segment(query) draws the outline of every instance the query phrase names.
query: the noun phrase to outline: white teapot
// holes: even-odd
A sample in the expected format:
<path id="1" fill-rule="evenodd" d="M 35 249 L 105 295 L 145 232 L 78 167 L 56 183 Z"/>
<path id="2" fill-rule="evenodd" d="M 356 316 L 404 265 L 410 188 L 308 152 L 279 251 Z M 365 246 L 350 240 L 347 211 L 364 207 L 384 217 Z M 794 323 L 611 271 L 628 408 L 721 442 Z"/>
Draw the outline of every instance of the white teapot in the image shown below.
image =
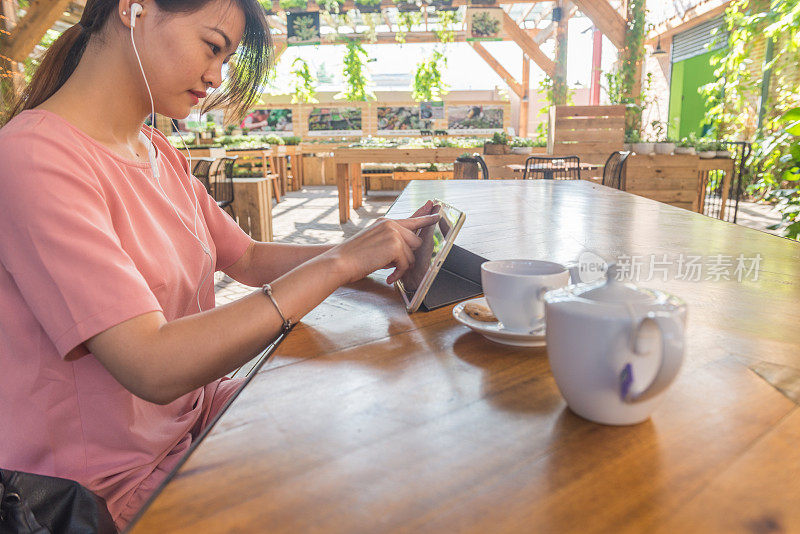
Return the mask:
<path id="1" fill-rule="evenodd" d="M 640 288 L 617 280 L 617 266 L 610 265 L 606 280 L 590 284 L 576 284 L 545 293 L 546 336 L 549 361 L 556 383 L 570 408 L 584 418 L 603 424 L 624 425 L 639 423 L 649 418 L 664 392 L 676 377 L 683 361 L 686 306 L 682 300 L 660 291 Z"/>

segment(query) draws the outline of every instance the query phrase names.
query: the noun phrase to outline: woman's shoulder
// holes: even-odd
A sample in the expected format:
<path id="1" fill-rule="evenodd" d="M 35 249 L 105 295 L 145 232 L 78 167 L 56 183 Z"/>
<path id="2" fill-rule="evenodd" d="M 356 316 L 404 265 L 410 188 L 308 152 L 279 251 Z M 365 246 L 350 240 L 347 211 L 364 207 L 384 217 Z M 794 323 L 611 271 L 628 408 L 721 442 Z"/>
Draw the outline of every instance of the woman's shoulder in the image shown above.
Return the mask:
<path id="1" fill-rule="evenodd" d="M 0 129 L 0 153 L 4 154 L 5 163 L 19 162 L 29 165 L 39 161 L 56 161 L 78 159 L 84 159 L 87 142 L 76 129 L 54 113 L 42 110 L 26 110 L 14 117 Z"/>

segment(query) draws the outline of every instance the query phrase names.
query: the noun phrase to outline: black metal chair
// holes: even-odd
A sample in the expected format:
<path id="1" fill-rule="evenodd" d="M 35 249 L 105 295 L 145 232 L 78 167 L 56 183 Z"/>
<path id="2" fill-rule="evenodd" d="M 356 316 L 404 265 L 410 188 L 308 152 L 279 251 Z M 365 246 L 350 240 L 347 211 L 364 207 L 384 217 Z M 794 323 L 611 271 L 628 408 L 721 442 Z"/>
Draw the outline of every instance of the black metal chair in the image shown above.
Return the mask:
<path id="1" fill-rule="evenodd" d="M 580 160 L 578 156 L 564 156 L 560 157 L 544 156 L 530 156 L 526 160 L 523 179 L 533 179 L 580 180 Z"/>
<path id="2" fill-rule="evenodd" d="M 614 188 L 620 190 L 625 190 L 626 186 L 624 179 L 624 169 L 627 158 L 631 153 L 628 151 L 619 151 L 611 153 L 604 166 L 602 180 L 602 185 Z"/>
<path id="3" fill-rule="evenodd" d="M 234 173 L 234 167 L 238 156 L 227 156 L 220 159 L 215 174 L 217 175 L 215 180 L 211 184 L 211 191 L 212 197 L 216 200 L 219 207 L 229 212 L 232 217 L 236 219 L 235 212 L 233 207 L 234 195 L 233 179 Z M 219 176 L 220 166 L 222 169 L 222 176 Z"/>
<path id="4" fill-rule="evenodd" d="M 739 201 L 742 193 L 743 185 L 743 177 L 746 162 L 751 154 L 752 147 L 751 143 L 744 141 L 721 141 L 721 145 L 730 152 L 734 161 L 733 174 L 729 183 L 728 200 L 724 216 L 724 220 L 735 223 L 737 221 Z M 704 206 L 701 207 L 704 214 L 718 219 L 722 210 L 723 180 L 719 178 L 713 180 L 707 171 L 704 176 L 705 188 Z"/>
<path id="5" fill-rule="evenodd" d="M 472 163 L 477 164 L 481 172 L 481 176 L 483 180 L 489 180 L 489 175 L 488 168 L 485 161 L 479 153 L 475 153 L 471 156 L 459 156 L 456 161 L 460 163 Z"/>
<path id="6" fill-rule="evenodd" d="M 210 182 L 210 174 L 212 165 L 216 160 L 213 158 L 192 158 L 194 165 L 191 173 L 203 183 L 208 193 L 211 193 Z"/>

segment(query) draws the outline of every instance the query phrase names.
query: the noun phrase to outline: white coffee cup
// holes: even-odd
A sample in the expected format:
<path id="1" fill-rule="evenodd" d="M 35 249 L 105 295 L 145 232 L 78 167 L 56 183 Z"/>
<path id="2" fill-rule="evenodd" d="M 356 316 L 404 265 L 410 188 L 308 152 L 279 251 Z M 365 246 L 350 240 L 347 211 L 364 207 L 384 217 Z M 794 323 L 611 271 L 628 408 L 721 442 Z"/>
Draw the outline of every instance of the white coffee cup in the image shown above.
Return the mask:
<path id="1" fill-rule="evenodd" d="M 511 331 L 529 333 L 540 329 L 544 326 L 545 312 L 543 297 L 547 291 L 566 286 L 570 279 L 570 273 L 564 265 L 549 261 L 522 259 L 513 260 L 487 261 L 481 265 L 481 277 L 484 294 L 492 311 L 505 328 Z"/>

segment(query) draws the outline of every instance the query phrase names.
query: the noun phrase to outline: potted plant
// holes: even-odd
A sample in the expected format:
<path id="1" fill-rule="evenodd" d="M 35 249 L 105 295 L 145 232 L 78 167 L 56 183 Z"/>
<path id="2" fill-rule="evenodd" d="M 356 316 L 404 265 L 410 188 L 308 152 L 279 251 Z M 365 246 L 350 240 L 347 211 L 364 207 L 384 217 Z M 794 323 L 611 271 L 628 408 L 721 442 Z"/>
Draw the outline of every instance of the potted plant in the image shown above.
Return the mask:
<path id="1" fill-rule="evenodd" d="M 647 154 L 653 154 L 655 143 L 643 140 L 639 132 L 635 131 L 630 133 L 626 139 L 630 145 L 632 151 L 638 154 L 646 155 Z"/>
<path id="2" fill-rule="evenodd" d="M 510 145 L 511 147 L 511 153 L 516 154 L 524 155 L 531 154 L 535 139 L 531 138 L 515 137 L 511 141 Z"/>
<path id="3" fill-rule="evenodd" d="M 726 144 L 721 141 L 716 141 L 715 152 L 716 153 L 715 157 L 720 158 L 726 158 L 730 159 L 732 155 L 728 149 Z"/>
<path id="4" fill-rule="evenodd" d="M 484 143 L 484 154 L 491 155 L 501 155 L 510 153 L 509 146 L 510 138 L 508 134 L 504 132 L 496 132 L 492 137 L 492 138 Z"/>
<path id="5" fill-rule="evenodd" d="M 358 0 L 354 3 L 359 12 L 364 13 L 379 13 L 381 10 L 380 6 L 381 0 Z"/>
<path id="6" fill-rule="evenodd" d="M 696 155 L 695 145 L 697 144 L 697 138 L 693 132 L 688 136 L 683 138 L 678 142 L 674 152 L 680 155 Z"/>
<path id="7" fill-rule="evenodd" d="M 673 153 L 676 147 L 675 141 L 667 137 L 660 141 L 656 142 L 654 148 L 656 154 L 668 155 Z"/>
<path id="8" fill-rule="evenodd" d="M 625 133 L 623 148 L 624 151 L 632 151 L 632 143 L 637 143 L 641 141 L 639 131 L 633 130 Z"/>
<path id="9" fill-rule="evenodd" d="M 707 139 L 700 139 L 696 147 L 697 152 L 698 156 L 702 159 L 710 159 L 716 157 L 716 149 L 717 143 L 715 140 Z"/>

